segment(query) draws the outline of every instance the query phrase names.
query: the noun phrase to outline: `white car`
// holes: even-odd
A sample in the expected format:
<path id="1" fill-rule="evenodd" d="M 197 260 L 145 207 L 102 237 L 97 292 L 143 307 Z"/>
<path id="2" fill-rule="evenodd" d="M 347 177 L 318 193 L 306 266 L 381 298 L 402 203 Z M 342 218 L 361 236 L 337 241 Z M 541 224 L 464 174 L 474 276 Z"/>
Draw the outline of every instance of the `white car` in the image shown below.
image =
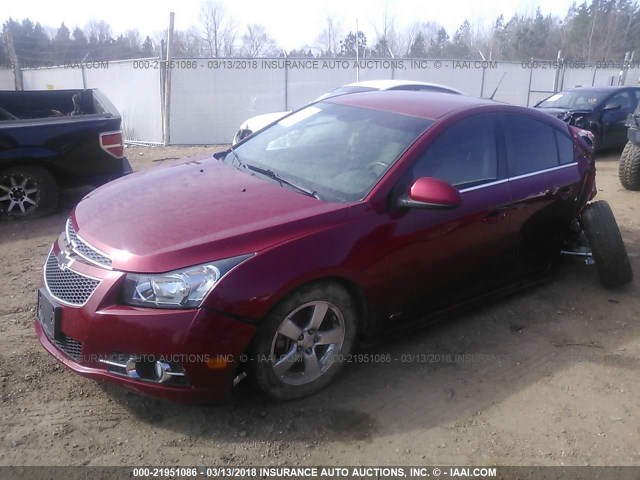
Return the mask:
<path id="1" fill-rule="evenodd" d="M 458 94 L 464 94 L 460 91 L 446 86 L 425 82 L 401 80 L 373 80 L 352 83 L 342 86 L 322 95 L 315 100 L 316 101 L 340 95 L 370 91 L 381 90 L 402 90 L 425 91 Z M 233 138 L 233 145 L 255 132 L 277 121 L 292 112 L 290 111 L 281 111 L 254 116 L 242 123 L 238 131 Z"/>

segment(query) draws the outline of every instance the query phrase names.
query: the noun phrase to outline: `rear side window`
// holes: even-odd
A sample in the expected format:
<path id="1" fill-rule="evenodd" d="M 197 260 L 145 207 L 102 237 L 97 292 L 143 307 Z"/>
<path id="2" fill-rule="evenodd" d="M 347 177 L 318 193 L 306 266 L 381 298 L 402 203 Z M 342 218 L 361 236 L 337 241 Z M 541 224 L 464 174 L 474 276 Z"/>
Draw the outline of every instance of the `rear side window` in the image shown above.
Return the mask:
<path id="1" fill-rule="evenodd" d="M 558 166 L 558 151 L 553 127 L 543 122 L 522 115 L 506 115 L 502 124 L 505 140 L 509 174 L 512 177 L 530 173 Z"/>
<path id="2" fill-rule="evenodd" d="M 480 115 L 462 120 L 448 128 L 431 144 L 414 165 L 413 174 L 413 180 L 423 177 L 435 177 L 458 187 L 467 187 L 493 181 L 498 179 L 498 166 L 496 142 L 492 116 Z"/>
<path id="3" fill-rule="evenodd" d="M 567 164 L 575 162 L 574 153 L 574 145 L 572 140 L 568 137 L 556 129 L 555 132 L 558 150 L 560 164 Z"/>

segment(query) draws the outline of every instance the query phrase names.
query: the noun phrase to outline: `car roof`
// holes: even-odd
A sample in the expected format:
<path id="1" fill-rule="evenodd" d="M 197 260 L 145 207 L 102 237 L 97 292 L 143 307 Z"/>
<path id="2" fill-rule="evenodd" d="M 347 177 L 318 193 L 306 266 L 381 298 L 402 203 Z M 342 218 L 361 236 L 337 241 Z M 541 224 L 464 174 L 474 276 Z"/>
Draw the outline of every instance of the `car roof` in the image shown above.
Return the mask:
<path id="1" fill-rule="evenodd" d="M 434 120 L 454 111 L 485 105 L 502 105 L 493 101 L 462 95 L 455 95 L 439 92 L 423 92 L 396 90 L 356 93 L 328 98 L 322 101 L 332 103 L 379 110 Z"/>
<path id="2" fill-rule="evenodd" d="M 578 87 L 570 88 L 557 93 L 576 91 L 583 91 L 606 92 L 612 92 L 618 90 L 626 89 L 628 88 L 637 89 L 640 87 L 632 86 L 606 86 L 594 87 L 589 86 L 585 87 Z"/>
<path id="3" fill-rule="evenodd" d="M 434 83 L 410 80 L 390 79 L 384 79 L 382 80 L 370 80 L 351 83 L 342 86 L 345 87 L 363 87 L 374 88 L 380 90 L 386 90 L 400 87 L 411 86 L 419 86 L 430 87 L 447 90 L 458 93 L 462 93 L 461 92 L 451 87 Z"/>

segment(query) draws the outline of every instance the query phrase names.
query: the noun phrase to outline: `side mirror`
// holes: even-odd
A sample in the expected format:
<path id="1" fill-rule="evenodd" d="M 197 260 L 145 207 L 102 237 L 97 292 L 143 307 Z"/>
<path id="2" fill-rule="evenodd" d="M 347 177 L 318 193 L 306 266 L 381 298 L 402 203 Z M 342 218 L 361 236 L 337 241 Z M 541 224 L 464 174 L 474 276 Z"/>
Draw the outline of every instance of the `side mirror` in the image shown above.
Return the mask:
<path id="1" fill-rule="evenodd" d="M 400 199 L 399 206 L 409 208 L 453 209 L 459 206 L 462 202 L 461 194 L 457 189 L 447 182 L 431 177 L 423 177 L 416 180 L 411 187 L 407 196 Z"/>
<path id="2" fill-rule="evenodd" d="M 619 104 L 606 104 L 603 110 L 604 111 L 610 111 L 617 110 L 621 108 L 621 105 Z"/>

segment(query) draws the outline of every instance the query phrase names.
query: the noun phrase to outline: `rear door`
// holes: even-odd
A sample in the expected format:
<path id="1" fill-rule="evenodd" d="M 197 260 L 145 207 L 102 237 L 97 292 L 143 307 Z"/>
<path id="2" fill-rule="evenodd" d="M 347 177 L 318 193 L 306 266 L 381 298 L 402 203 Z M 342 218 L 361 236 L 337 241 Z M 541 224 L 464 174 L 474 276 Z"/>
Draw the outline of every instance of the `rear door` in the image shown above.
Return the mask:
<path id="1" fill-rule="evenodd" d="M 574 154 L 574 145 L 568 129 L 564 131 L 541 120 L 522 114 L 505 114 L 500 121 L 508 167 L 509 184 L 512 200 L 509 210 L 510 228 L 517 247 L 517 254 L 514 259 L 514 269 L 521 273 L 529 272 L 546 267 L 558 253 L 574 215 L 581 186 L 581 177 Z"/>

